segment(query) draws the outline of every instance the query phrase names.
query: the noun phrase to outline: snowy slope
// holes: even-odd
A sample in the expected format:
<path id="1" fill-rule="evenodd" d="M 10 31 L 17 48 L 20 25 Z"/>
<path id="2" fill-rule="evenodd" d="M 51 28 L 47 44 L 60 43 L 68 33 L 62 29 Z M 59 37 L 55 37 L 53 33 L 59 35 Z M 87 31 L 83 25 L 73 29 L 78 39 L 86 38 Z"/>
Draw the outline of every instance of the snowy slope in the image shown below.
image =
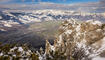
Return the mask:
<path id="1" fill-rule="evenodd" d="M 98 56 L 103 52 L 105 51 L 105 25 L 99 21 L 93 20 L 89 20 L 85 22 L 79 23 L 76 21 L 74 20 L 76 19 L 70 19 L 72 20 L 68 20 L 64 22 L 60 28 L 59 32 L 60 31 L 59 37 L 55 40 L 54 41 L 54 45 L 51 45 L 47 40 L 46 42 L 46 46 L 45 55 L 49 55 L 48 56 L 43 58 L 44 60 L 44 58 L 48 58 L 48 57 L 52 59 L 55 59 L 54 55 L 54 53 L 56 57 L 56 53 L 57 51 L 59 56 L 58 59 L 62 59 L 64 58 L 61 56 L 65 56 L 67 57 L 63 59 L 65 59 L 70 60 L 70 59 L 79 60 L 89 60 L 93 59 L 94 60 L 99 59 L 103 59 L 105 58 L 97 57 Z M 52 53 L 53 51 L 53 55 Z"/>

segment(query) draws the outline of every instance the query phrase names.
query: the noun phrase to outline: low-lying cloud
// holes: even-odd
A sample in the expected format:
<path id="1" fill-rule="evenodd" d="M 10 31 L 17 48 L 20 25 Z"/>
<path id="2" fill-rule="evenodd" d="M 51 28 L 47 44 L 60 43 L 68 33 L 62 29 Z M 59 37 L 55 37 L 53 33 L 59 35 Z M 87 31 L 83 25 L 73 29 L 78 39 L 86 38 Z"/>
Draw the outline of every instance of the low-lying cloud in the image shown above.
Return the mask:
<path id="1" fill-rule="evenodd" d="M 8 2 L 13 0 L 0 0 L 0 2 Z"/>
<path id="2" fill-rule="evenodd" d="M 100 1 L 99 5 L 105 7 L 105 0 L 100 0 Z"/>

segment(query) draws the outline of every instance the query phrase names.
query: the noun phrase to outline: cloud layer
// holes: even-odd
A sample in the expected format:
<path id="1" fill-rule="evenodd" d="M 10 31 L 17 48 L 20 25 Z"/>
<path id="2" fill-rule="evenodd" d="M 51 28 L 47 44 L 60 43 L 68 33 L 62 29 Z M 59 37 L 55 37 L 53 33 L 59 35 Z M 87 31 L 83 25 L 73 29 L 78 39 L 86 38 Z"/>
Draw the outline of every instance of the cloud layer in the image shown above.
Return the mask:
<path id="1" fill-rule="evenodd" d="M 100 4 L 98 5 L 105 7 L 105 0 L 100 0 Z"/>
<path id="2" fill-rule="evenodd" d="M 69 4 L 60 4 L 48 2 L 41 2 L 38 4 L 14 4 L 16 3 L 12 4 L 7 5 L 9 4 L 1 4 L 0 7 L 1 8 L 16 9 L 14 10 L 18 9 L 22 10 L 21 9 L 27 10 L 31 9 L 29 10 L 42 9 L 54 9 L 67 10 L 73 10 L 80 11 L 78 10 L 89 12 L 105 12 L 105 0 L 100 0 L 97 2 L 93 2 L 95 3 L 91 2 L 83 3 Z M 4 2 L 13 1 L 15 0 L 0 0 L 1 3 L 1 1 Z M 34 2 L 37 1 L 43 1 L 41 0 L 29 0 Z M 27 0 L 19 0 L 24 2 Z M 61 1 L 63 0 L 59 0 Z"/>
<path id="3" fill-rule="evenodd" d="M 0 0 L 0 2 L 8 2 L 13 0 Z"/>

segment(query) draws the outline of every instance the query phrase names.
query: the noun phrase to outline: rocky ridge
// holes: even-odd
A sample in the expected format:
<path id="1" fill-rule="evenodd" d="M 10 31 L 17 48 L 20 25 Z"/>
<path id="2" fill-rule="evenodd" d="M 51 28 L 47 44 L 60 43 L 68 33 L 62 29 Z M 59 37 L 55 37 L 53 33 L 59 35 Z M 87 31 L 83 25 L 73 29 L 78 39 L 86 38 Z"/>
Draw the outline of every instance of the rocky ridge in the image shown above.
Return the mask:
<path id="1" fill-rule="evenodd" d="M 105 52 L 105 43 L 104 45 L 105 41 L 105 24 L 104 24 L 99 21 L 91 20 L 87 20 L 89 21 L 79 23 L 74 20 L 76 19 L 70 19 L 72 20 L 68 20 L 63 23 L 59 30 L 60 30 L 60 32 L 59 36 L 55 41 L 54 39 L 54 43 L 52 46 L 46 39 L 46 49 L 44 55 L 42 53 L 42 58 L 43 56 L 42 60 L 46 59 L 45 60 L 51 59 L 54 60 L 54 59 L 57 60 L 62 60 L 60 59 L 65 60 L 90 60 L 95 57 L 100 55 L 104 50 Z"/>

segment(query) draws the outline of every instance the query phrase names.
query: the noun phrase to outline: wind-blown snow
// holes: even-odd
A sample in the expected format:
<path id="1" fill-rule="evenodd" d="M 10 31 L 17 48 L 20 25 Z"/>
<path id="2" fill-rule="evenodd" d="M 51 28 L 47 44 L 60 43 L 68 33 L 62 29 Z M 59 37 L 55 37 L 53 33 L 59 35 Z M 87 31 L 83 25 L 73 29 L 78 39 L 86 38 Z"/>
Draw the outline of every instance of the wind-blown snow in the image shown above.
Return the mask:
<path id="1" fill-rule="evenodd" d="M 54 46 L 53 46 L 51 46 L 51 50 L 53 50 L 54 52 L 55 48 Z"/>
<path id="2" fill-rule="evenodd" d="M 105 60 L 105 58 L 104 57 L 100 57 L 98 56 L 92 59 L 93 60 Z"/>
<path id="3" fill-rule="evenodd" d="M 0 28 L 1 31 L 7 31 L 7 30 Z"/>
<path id="4" fill-rule="evenodd" d="M 1 56 L 4 54 L 1 52 L 0 55 Z"/>
<path id="5" fill-rule="evenodd" d="M 88 22 L 94 25 L 98 25 L 101 26 L 103 24 L 99 21 L 89 20 L 86 22 Z"/>
<path id="6" fill-rule="evenodd" d="M 23 48 L 22 47 L 18 47 L 18 51 L 22 52 L 23 50 Z"/>
<path id="7" fill-rule="evenodd" d="M 58 43 L 61 43 L 62 41 L 62 33 L 59 37 L 59 39 Z"/>
<path id="8" fill-rule="evenodd" d="M 2 19 L 1 15 L 0 18 L 1 19 Z"/>
<path id="9" fill-rule="evenodd" d="M 66 34 L 67 34 L 67 35 L 72 33 L 72 30 L 68 30 L 64 33 Z"/>
<path id="10" fill-rule="evenodd" d="M 8 24 L 4 24 L 4 26 L 8 27 L 12 27 L 12 25 Z"/>

